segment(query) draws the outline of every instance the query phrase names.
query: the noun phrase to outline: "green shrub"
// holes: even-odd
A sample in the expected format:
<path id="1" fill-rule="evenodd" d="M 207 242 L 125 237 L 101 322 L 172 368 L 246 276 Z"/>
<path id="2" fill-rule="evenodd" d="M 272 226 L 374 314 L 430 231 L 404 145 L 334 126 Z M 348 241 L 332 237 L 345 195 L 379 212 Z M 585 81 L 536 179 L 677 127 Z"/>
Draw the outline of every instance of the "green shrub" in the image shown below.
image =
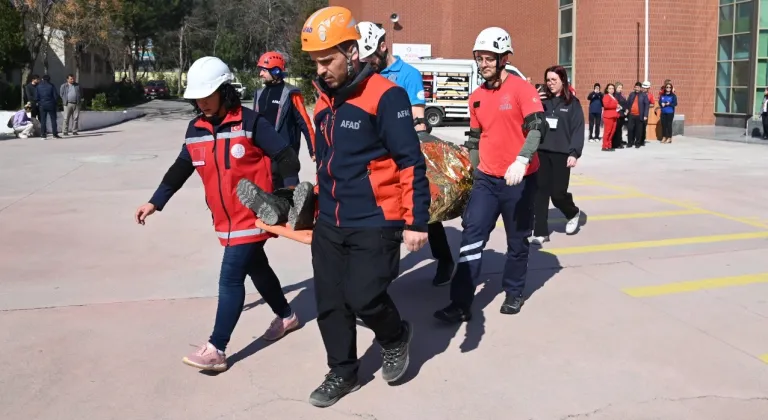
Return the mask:
<path id="1" fill-rule="evenodd" d="M 91 103 L 91 107 L 93 110 L 100 111 L 109 110 L 109 105 L 107 95 L 103 93 L 96 94 Z"/>

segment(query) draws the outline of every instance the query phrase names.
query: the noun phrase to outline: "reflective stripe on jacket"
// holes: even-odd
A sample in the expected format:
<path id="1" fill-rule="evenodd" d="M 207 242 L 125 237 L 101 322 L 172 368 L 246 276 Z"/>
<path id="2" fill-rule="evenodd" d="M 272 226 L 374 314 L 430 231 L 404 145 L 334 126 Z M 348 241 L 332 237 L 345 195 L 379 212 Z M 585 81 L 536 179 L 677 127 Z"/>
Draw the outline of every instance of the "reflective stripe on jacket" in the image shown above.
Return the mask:
<path id="1" fill-rule="evenodd" d="M 252 110 L 241 107 L 227 115 L 216 132 L 208 121 L 198 117 L 191 122 L 187 130 L 185 142 L 191 158 L 193 165 L 202 179 L 205 191 L 206 202 L 212 213 L 215 230 L 222 245 L 237 245 L 262 241 L 275 236 L 255 227 L 256 217 L 253 211 L 242 205 L 237 196 L 236 187 L 241 178 L 248 178 L 266 192 L 272 192 L 271 161 L 264 151 L 253 143 L 253 130 L 257 114 Z"/>

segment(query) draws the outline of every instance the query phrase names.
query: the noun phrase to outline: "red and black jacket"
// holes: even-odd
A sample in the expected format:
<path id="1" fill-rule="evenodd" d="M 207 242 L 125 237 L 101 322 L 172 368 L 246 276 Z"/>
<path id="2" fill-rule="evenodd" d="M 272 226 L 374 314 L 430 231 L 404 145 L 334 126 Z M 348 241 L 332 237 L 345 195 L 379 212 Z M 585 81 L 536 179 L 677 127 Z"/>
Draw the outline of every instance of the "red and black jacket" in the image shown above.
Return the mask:
<path id="1" fill-rule="evenodd" d="M 237 183 L 243 178 L 247 178 L 267 192 L 273 192 L 271 160 L 290 148 L 287 141 L 277 134 L 270 123 L 257 113 L 247 108 L 238 107 L 228 113 L 219 125 L 215 126 L 206 118 L 198 117 L 191 121 L 186 132 L 185 143 L 179 156 L 150 201 L 160 210 L 196 169 L 204 185 L 206 202 L 212 213 L 215 230 L 222 245 L 229 246 L 262 241 L 275 236 L 255 227 L 256 216 L 251 210 L 241 204 L 236 193 Z"/>
<path id="2" fill-rule="evenodd" d="M 366 67 L 351 84 L 331 92 L 321 80 L 315 83 L 321 95 L 316 105 L 314 119 L 316 130 L 316 157 L 318 184 L 319 221 L 342 227 L 362 228 L 377 227 L 400 227 L 411 230 L 426 231 L 429 218 L 430 194 L 425 162 L 413 123 L 410 101 L 405 90 Z"/>

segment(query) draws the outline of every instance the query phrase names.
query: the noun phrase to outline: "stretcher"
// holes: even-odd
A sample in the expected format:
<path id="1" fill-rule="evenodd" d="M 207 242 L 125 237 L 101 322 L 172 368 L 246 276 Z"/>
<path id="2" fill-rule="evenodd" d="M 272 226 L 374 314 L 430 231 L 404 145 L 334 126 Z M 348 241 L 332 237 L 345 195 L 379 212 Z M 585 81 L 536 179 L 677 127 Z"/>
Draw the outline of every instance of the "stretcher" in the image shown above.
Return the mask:
<path id="1" fill-rule="evenodd" d="M 421 138 L 421 148 L 424 155 L 430 187 L 431 202 L 429 211 L 430 217 L 429 223 L 447 221 L 461 216 L 468 200 L 473 180 L 468 150 L 430 135 Z M 312 229 L 294 231 L 290 224 L 268 225 L 257 219 L 256 227 L 280 237 L 284 237 L 305 244 L 311 244 L 312 238 Z"/>

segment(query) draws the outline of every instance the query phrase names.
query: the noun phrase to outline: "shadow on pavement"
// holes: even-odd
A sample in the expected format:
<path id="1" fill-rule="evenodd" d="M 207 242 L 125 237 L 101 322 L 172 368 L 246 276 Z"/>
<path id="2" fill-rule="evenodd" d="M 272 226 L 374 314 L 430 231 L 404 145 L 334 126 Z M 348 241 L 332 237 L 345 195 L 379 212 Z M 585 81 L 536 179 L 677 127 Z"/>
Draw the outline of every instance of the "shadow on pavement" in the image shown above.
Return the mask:
<path id="1" fill-rule="evenodd" d="M 561 233 L 565 234 L 565 226 L 567 221 L 564 216 L 559 210 L 555 209 L 549 209 L 548 214 L 548 225 L 550 234 L 554 232 Z M 579 225 L 579 229 L 583 228 L 588 222 L 589 216 L 582 208 L 581 212 Z"/>
<path id="2" fill-rule="evenodd" d="M 446 325 L 434 318 L 433 313 L 449 304 L 450 286 L 438 288 L 432 286 L 431 281 L 436 264 L 432 263 L 407 273 L 396 280 L 390 288 L 390 292 L 400 311 L 402 317 L 410 322 L 415 330 L 410 351 L 410 367 L 404 378 L 392 385 L 406 384 L 415 378 L 426 363 L 446 350 L 462 325 Z M 501 292 L 501 278 L 506 260 L 506 254 L 487 249 L 483 254 L 482 282 L 473 302 L 473 319 L 467 323 L 464 337 L 459 349 L 464 353 L 477 349 L 486 331 L 484 310 Z M 530 246 L 528 278 L 524 295 L 527 301 L 550 279 L 561 269 L 559 262 L 554 255 L 541 252 L 540 247 Z M 380 346 L 374 341 L 361 358 L 360 380 L 363 385 L 374 378 L 374 373 L 380 369 L 382 361 L 380 353 Z M 432 259 L 430 250 L 426 247 L 418 252 L 410 254 L 401 261 L 401 270 L 407 270 L 426 258 Z M 455 255 L 459 247 L 461 232 L 454 227 L 446 227 L 446 233 Z M 513 323 L 514 317 L 510 316 L 503 319 Z"/>
<path id="3" fill-rule="evenodd" d="M 445 325 L 433 317 L 433 313 L 449 303 L 450 286 L 435 288 L 431 282 L 436 264 L 430 263 L 400 276 L 390 287 L 389 291 L 403 318 L 412 323 L 414 333 L 410 354 L 410 366 L 408 374 L 395 385 L 407 383 L 416 377 L 427 362 L 446 351 L 461 325 Z M 502 292 L 501 279 L 507 255 L 490 249 L 483 252 L 483 271 L 481 283 L 473 304 L 473 319 L 467 323 L 464 337 L 460 347 L 462 354 L 478 348 L 486 331 L 484 309 Z M 541 251 L 540 247 L 530 246 L 528 278 L 524 294 L 527 304 L 533 295 L 562 268 L 556 256 Z M 284 294 L 299 290 L 299 294 L 291 300 L 290 305 L 301 320 L 301 328 L 316 319 L 317 315 L 312 278 L 283 288 Z M 380 347 L 374 340 L 360 359 L 359 381 L 364 385 L 371 381 L 381 366 Z M 230 366 L 249 357 L 273 343 L 259 337 L 250 344 L 229 357 Z M 425 259 L 433 259 L 428 246 L 419 251 L 409 254 L 401 260 L 401 273 L 409 270 Z M 446 233 L 454 253 L 458 250 L 462 233 L 454 227 L 446 227 Z M 262 298 L 244 306 L 244 312 L 266 303 Z M 514 321 L 514 316 L 507 316 L 503 320 Z M 365 327 L 359 320 L 358 326 Z"/>

